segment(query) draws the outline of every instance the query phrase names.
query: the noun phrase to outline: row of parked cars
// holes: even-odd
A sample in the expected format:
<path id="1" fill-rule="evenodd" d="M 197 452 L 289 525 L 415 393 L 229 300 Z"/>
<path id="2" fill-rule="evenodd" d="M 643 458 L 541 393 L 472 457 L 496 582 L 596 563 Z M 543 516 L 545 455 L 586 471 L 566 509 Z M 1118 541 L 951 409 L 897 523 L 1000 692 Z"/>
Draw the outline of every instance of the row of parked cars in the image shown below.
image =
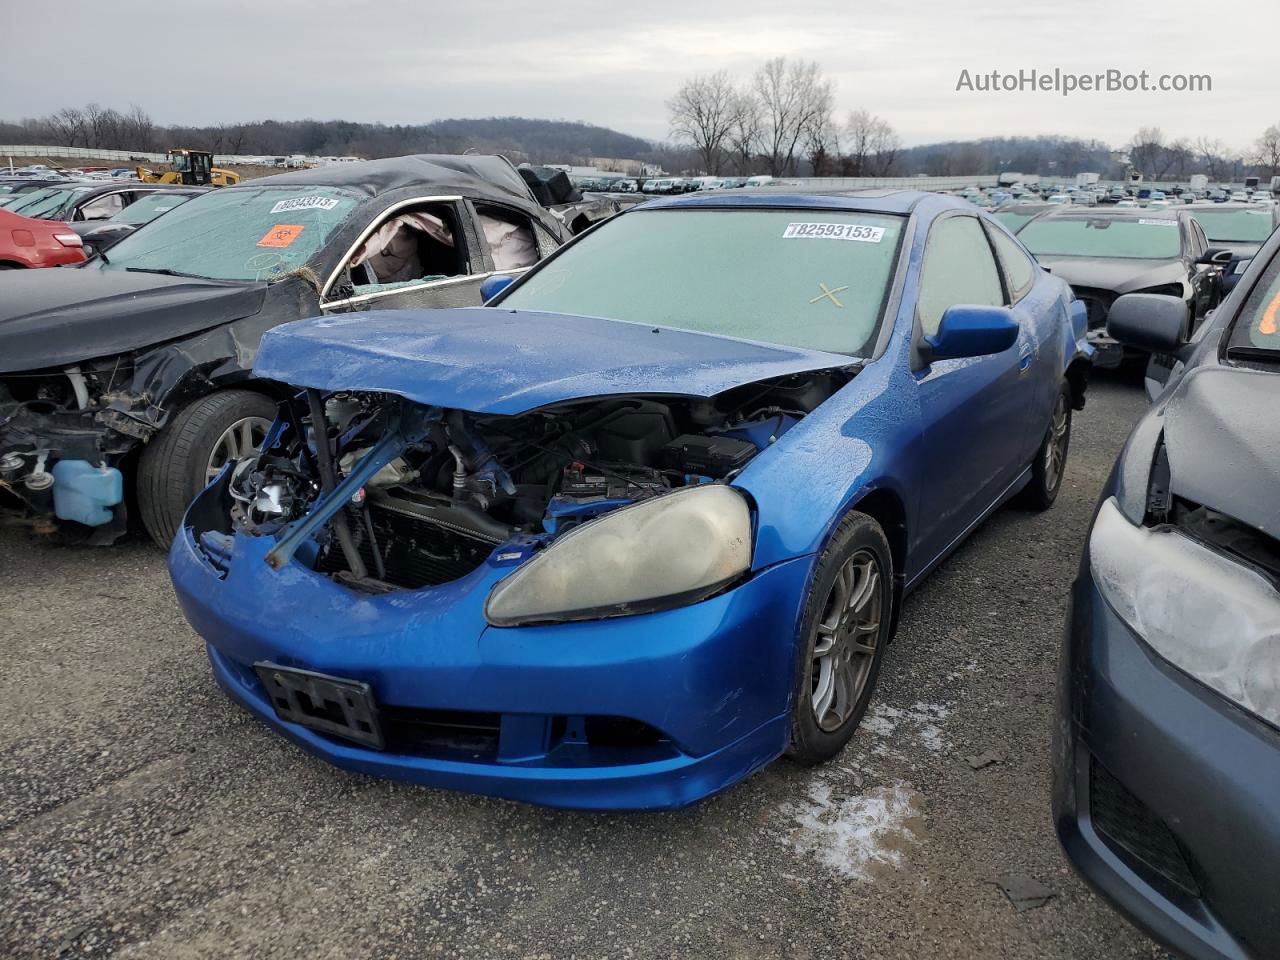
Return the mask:
<path id="1" fill-rule="evenodd" d="M 377 776 L 581 809 L 669 808 L 724 790 L 784 753 L 809 764 L 837 756 L 867 711 L 904 598 L 990 513 L 1015 498 L 1034 511 L 1055 504 L 1099 339 L 1066 268 L 1079 235 L 1096 230 L 1121 260 L 1193 259 L 1206 276 L 1219 266 L 1187 212 L 1052 212 L 1013 228 L 957 197 L 907 191 L 825 196 L 701 193 L 638 204 L 574 239 L 505 160 L 480 157 L 412 157 L 283 175 L 194 197 L 78 268 L 10 273 L 0 279 L 0 487 L 37 513 L 111 540 L 134 507 L 168 556 L 176 594 L 225 691 L 275 731 L 336 766 Z M 1109 302 L 1104 330 L 1116 344 L 1170 357 L 1166 387 L 1130 439 L 1102 495 L 1072 594 L 1054 754 L 1056 825 L 1069 856 L 1087 878 L 1160 939 L 1195 957 L 1276 957 L 1280 947 L 1280 648 L 1279 432 L 1271 416 L 1280 357 L 1280 252 L 1274 235 L 1211 315 L 1212 288 L 1162 276 Z"/>

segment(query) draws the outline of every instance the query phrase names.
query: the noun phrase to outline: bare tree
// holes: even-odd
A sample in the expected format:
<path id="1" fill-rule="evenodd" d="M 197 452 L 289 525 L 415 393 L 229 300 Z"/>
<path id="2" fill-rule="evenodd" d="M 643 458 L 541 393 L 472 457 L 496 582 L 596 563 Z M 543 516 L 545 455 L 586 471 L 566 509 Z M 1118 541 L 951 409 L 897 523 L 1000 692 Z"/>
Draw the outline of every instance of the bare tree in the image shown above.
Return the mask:
<path id="1" fill-rule="evenodd" d="M 756 73 L 753 82 L 755 92 L 762 104 L 764 153 L 768 161 L 771 175 L 778 176 L 794 171 L 796 150 L 805 132 L 822 116 L 830 113 L 833 97 L 832 85 L 822 77 L 819 65 L 812 61 L 799 61 L 789 64 L 783 56 L 767 61 Z"/>
<path id="2" fill-rule="evenodd" d="M 1255 163 L 1269 171 L 1269 176 L 1280 174 L 1280 124 L 1273 124 L 1267 128 L 1255 143 Z"/>
<path id="3" fill-rule="evenodd" d="M 1202 135 L 1194 142 L 1193 149 L 1198 162 L 1211 180 L 1218 181 L 1222 178 L 1226 150 L 1221 140 Z"/>
<path id="4" fill-rule="evenodd" d="M 725 146 L 733 126 L 735 91 L 727 70 L 708 75 L 694 77 L 684 82 L 673 97 L 667 102 L 672 136 L 676 141 L 690 144 L 698 152 L 704 172 L 714 175 L 720 172 Z"/>
<path id="5" fill-rule="evenodd" d="M 843 168 L 850 177 L 886 176 L 892 167 L 900 144 L 897 135 L 886 121 L 863 108 L 850 113 L 845 123 L 845 160 Z"/>
<path id="6" fill-rule="evenodd" d="M 63 108 L 50 116 L 47 121 L 51 133 L 57 144 L 73 147 L 79 143 L 86 145 L 86 128 L 84 112 L 75 108 Z"/>
<path id="7" fill-rule="evenodd" d="M 763 105 L 751 89 L 736 91 L 731 106 L 731 122 L 727 141 L 733 154 L 735 167 L 739 174 L 751 174 L 753 161 L 759 151 L 763 127 Z"/>
<path id="8" fill-rule="evenodd" d="M 135 103 L 130 105 L 129 112 L 124 116 L 122 126 L 128 141 L 122 148 L 148 152 L 152 151 L 154 144 L 154 124 L 149 114 L 139 105 Z"/>
<path id="9" fill-rule="evenodd" d="M 811 176 L 820 177 L 833 175 L 840 156 L 839 134 L 829 114 L 824 117 L 816 117 L 806 128 L 803 139 L 805 156 L 811 166 Z"/>
<path id="10" fill-rule="evenodd" d="M 1143 127 L 1134 135 L 1128 146 L 1131 165 L 1146 178 L 1159 179 L 1163 172 L 1161 167 L 1164 162 L 1165 145 L 1163 133 L 1159 127 Z"/>

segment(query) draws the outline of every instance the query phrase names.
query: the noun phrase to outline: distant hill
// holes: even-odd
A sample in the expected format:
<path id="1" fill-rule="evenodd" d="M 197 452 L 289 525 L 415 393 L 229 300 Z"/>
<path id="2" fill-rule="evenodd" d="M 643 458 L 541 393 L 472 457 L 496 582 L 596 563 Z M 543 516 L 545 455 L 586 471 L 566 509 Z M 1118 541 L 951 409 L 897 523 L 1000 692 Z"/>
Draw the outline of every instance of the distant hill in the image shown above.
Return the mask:
<path id="1" fill-rule="evenodd" d="M 654 146 L 648 141 L 607 128 L 574 121 L 533 119 L 518 117 L 490 117 L 492 118 L 439 120 L 426 126 L 432 134 L 446 141 L 465 142 L 484 152 L 518 151 L 538 160 L 568 154 L 584 158 L 591 157 L 633 158 L 651 152 Z"/>
<path id="2" fill-rule="evenodd" d="M 41 144 L 149 151 L 176 145 L 208 149 L 216 154 L 284 156 L 296 154 L 322 156 L 360 156 L 368 159 L 417 153 L 502 153 L 517 162 L 584 162 L 590 157 L 641 158 L 654 152 L 654 143 L 603 127 L 572 121 L 506 117 L 440 120 L 422 124 L 394 125 L 336 120 L 259 121 L 201 126 L 154 125 L 142 110 L 128 117 L 109 111 L 90 122 L 89 107 L 16 123 L 0 121 L 0 143 Z"/>

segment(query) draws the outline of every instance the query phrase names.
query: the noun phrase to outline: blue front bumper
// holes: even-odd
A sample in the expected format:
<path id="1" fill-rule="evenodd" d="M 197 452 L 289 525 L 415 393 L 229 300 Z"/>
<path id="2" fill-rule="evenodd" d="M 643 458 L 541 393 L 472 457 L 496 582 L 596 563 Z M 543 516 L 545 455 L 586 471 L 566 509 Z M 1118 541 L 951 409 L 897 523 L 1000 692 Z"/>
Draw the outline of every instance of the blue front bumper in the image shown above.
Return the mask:
<path id="1" fill-rule="evenodd" d="M 1074 586 L 1060 673 L 1055 734 L 1053 803 L 1057 831 L 1065 852 L 1082 875 L 1131 919 L 1180 954 L 1200 960 L 1260 960 L 1280 955 L 1280 734 L 1159 658 L 1113 611 L 1094 586 L 1087 559 Z"/>
<path id="2" fill-rule="evenodd" d="M 802 557 L 766 569 L 734 589 L 701 603 L 661 613 L 582 623 L 510 628 L 488 627 L 481 608 L 492 584 L 511 571 L 486 565 L 457 581 L 438 587 L 374 596 L 356 593 L 294 560 L 277 574 L 263 561 L 274 540 L 237 535 L 225 575 L 210 565 L 184 527 L 170 552 L 170 570 L 185 616 L 207 643 L 216 678 L 237 701 L 299 745 L 342 768 L 367 774 L 557 806 L 591 809 L 669 808 L 687 804 L 733 784 L 781 754 L 788 741 L 787 711 L 794 669 L 796 628 L 812 558 Z M 372 750 L 278 719 L 252 666 L 263 661 L 367 682 L 380 706 L 398 715 L 416 711 L 491 717 L 497 734 L 492 748 L 470 752 L 424 744 L 407 752 Z M 623 747 L 580 735 L 593 717 L 639 724 L 659 734 L 655 742 Z"/>

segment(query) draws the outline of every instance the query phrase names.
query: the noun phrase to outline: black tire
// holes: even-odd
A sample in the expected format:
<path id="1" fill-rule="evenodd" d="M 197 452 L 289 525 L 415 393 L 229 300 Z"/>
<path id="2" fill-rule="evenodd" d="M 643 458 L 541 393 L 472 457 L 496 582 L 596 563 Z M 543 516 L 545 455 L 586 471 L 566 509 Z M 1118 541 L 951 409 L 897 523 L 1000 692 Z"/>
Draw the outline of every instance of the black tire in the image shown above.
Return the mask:
<path id="1" fill-rule="evenodd" d="M 815 764 L 829 760 L 840 752 L 861 722 L 871 698 L 890 637 L 894 599 L 892 554 L 886 537 L 878 522 L 866 514 L 852 511 L 842 521 L 816 564 L 802 620 L 792 704 L 789 756 L 800 763 Z M 836 584 L 845 568 L 854 567 L 852 584 L 845 596 L 853 599 L 860 595 L 857 568 L 866 563 L 875 571 L 876 581 L 864 590 L 876 605 L 857 631 L 846 632 L 842 648 L 840 640 L 832 641 L 825 675 L 819 660 L 818 642 L 840 634 L 836 610 L 850 611 L 852 604 L 840 602 L 842 588 Z M 858 679 L 848 678 L 842 704 L 837 704 L 838 692 L 820 718 L 819 713 L 824 676 L 837 675 L 842 650 Z M 868 653 L 853 645 L 857 641 L 872 648 Z"/>
<path id="2" fill-rule="evenodd" d="M 276 403 L 264 395 L 247 390 L 233 389 L 210 394 L 179 410 L 170 421 L 143 449 L 139 460 L 137 482 L 138 508 L 145 528 L 156 543 L 166 550 L 172 542 L 188 503 L 208 484 L 206 474 L 215 446 L 231 426 L 245 420 L 263 420 L 269 425 L 276 416 Z"/>
<path id="3" fill-rule="evenodd" d="M 1060 386 L 1058 398 L 1048 427 L 1032 463 L 1032 477 L 1020 498 L 1027 508 L 1037 511 L 1047 510 L 1054 504 L 1062 485 L 1069 448 L 1072 418 L 1072 394 L 1070 385 L 1065 380 Z M 1050 462 L 1050 452 L 1056 443 L 1057 447 L 1056 469 Z"/>

